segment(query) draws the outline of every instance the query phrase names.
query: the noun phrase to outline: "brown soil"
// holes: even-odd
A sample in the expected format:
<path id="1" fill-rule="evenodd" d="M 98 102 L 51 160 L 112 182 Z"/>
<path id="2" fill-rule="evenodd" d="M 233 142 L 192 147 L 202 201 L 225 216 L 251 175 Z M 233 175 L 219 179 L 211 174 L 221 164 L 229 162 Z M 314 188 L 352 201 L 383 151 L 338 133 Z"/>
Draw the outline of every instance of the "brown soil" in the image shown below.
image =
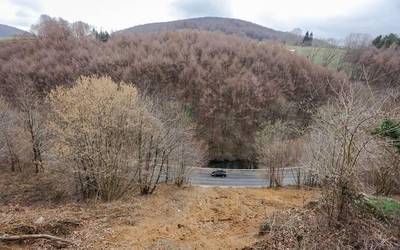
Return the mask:
<path id="1" fill-rule="evenodd" d="M 257 240 L 258 229 L 261 222 L 274 211 L 290 207 L 303 206 L 315 193 L 310 191 L 290 189 L 281 189 L 277 190 L 267 189 L 244 189 L 222 188 L 190 188 L 176 192 L 168 188 L 163 188 L 163 190 L 153 197 L 144 200 L 139 210 L 140 217 L 135 225 L 119 225 L 114 227 L 115 233 L 109 239 L 114 242 L 119 242 L 124 248 L 149 249 L 240 249 L 253 243 Z"/>
<path id="2" fill-rule="evenodd" d="M 71 249 L 239 249 L 253 244 L 258 238 L 258 230 L 260 223 L 274 211 L 292 207 L 301 207 L 319 193 L 313 190 L 301 190 L 289 188 L 275 189 L 214 188 L 189 187 L 181 189 L 167 185 L 161 185 L 154 195 L 146 196 L 135 196 L 123 201 L 108 203 L 89 204 L 68 202 L 55 204 L 49 202 L 29 204 L 20 203 L 24 199 L 16 199 L 15 203 L 5 192 L 0 195 L 0 234 L 6 233 L 11 234 L 46 233 L 56 235 L 75 242 Z M 19 244 L 0 244 L 0 249 L 46 249 L 60 247 L 56 244 L 50 244 L 44 240 L 30 242 L 23 242 Z M 6 203 L 1 202 L 1 195 L 8 197 Z M 3 190 L 2 182 L 0 174 L 0 189 Z M 18 192 L 13 193 L 23 195 L 24 191 Z M 36 223 L 41 216 L 42 222 Z"/>

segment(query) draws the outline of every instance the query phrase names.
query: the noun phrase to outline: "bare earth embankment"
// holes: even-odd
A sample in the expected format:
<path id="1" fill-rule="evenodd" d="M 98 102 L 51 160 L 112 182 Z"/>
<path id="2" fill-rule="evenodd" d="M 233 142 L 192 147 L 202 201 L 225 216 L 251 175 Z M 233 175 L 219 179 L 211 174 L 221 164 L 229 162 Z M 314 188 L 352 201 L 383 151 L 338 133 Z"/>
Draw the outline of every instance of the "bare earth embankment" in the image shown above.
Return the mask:
<path id="1" fill-rule="evenodd" d="M 277 210 L 293 207 L 301 207 L 309 200 L 318 195 L 317 191 L 309 190 L 300 190 L 288 188 L 276 189 L 213 188 L 190 187 L 179 189 L 173 186 L 164 185 L 152 196 L 134 196 L 126 200 L 110 203 L 102 203 L 92 204 L 69 202 L 39 201 L 34 199 L 37 194 L 29 184 L 11 185 L 14 177 L 2 174 L 0 178 L 0 235 L 5 233 L 14 234 L 46 233 L 58 236 L 74 242 L 76 246 L 68 246 L 72 249 L 240 249 L 253 243 L 257 240 L 258 227 L 265 218 Z M 51 243 L 41 240 L 17 244 L 0 245 L 0 249 L 47 249 L 59 246 L 59 244 Z"/>

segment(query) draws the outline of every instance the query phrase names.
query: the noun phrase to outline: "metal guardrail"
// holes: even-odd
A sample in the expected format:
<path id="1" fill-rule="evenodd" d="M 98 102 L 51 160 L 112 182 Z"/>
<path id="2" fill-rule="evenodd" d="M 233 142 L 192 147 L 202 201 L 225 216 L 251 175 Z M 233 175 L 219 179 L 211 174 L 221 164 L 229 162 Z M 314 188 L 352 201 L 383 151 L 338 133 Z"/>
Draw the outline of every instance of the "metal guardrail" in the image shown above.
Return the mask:
<path id="1" fill-rule="evenodd" d="M 222 169 L 226 171 L 227 177 L 225 178 L 216 178 L 210 176 L 211 172 L 221 168 L 207 168 L 191 167 L 189 174 L 189 182 L 193 185 L 199 186 L 203 186 L 246 187 L 264 187 L 269 186 L 269 169 Z M 291 167 L 289 168 L 282 168 L 278 170 L 283 176 L 282 181 L 283 185 L 296 185 L 296 177 L 299 172 L 304 168 L 302 167 Z"/>
<path id="2" fill-rule="evenodd" d="M 194 167 L 190 167 L 190 172 L 193 171 L 195 171 L 201 173 L 210 173 L 213 171 L 222 169 L 228 173 L 239 173 L 243 174 L 248 173 L 268 173 L 269 171 L 269 169 L 268 168 L 264 169 L 239 169 L 211 168 Z M 303 169 L 306 167 L 290 167 L 286 168 L 278 168 L 275 170 L 280 171 L 287 171 L 294 170 Z"/>
<path id="3" fill-rule="evenodd" d="M 219 168 L 199 167 L 187 166 L 185 171 L 190 173 L 190 172 L 194 171 L 204 173 L 211 173 L 212 171 L 219 170 L 223 170 L 227 172 L 228 173 L 266 173 L 271 169 L 267 168 L 247 169 L 239 169 Z M 293 170 L 304 169 L 307 167 L 302 166 L 300 167 L 292 167 L 280 168 L 276 168 L 277 171 L 288 171 Z M 177 166 L 171 165 L 168 171 L 170 173 L 175 173 L 175 168 L 173 168 Z M 164 167 L 163 173 L 166 169 Z"/>

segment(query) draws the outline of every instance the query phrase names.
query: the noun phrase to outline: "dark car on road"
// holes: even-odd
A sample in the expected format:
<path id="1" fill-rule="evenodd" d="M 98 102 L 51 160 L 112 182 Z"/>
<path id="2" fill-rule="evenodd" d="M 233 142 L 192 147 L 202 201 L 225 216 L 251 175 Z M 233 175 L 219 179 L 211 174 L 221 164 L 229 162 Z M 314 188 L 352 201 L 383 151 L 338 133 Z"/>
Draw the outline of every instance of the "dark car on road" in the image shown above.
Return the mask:
<path id="1" fill-rule="evenodd" d="M 213 177 L 226 177 L 226 171 L 222 170 L 216 170 L 212 172 L 211 175 Z"/>

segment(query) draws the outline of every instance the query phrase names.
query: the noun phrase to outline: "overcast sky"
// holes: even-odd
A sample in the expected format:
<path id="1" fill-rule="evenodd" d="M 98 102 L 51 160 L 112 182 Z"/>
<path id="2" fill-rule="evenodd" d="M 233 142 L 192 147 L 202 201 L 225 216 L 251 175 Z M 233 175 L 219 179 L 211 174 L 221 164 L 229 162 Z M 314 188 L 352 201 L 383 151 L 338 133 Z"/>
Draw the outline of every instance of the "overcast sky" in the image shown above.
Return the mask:
<path id="1" fill-rule="evenodd" d="M 71 22 L 80 20 L 102 29 L 114 31 L 145 23 L 168 21 L 185 18 L 205 16 L 216 16 L 236 18 L 253 22 L 273 29 L 289 31 L 299 26 L 303 31 L 312 30 L 315 36 L 325 38 L 333 37 L 342 38 L 352 32 L 377 34 L 394 32 L 400 34 L 400 0 L 0 0 L 0 23 L 9 25 L 28 30 L 32 24 L 36 22 L 41 14 L 46 14 L 53 17 L 61 17 Z"/>

